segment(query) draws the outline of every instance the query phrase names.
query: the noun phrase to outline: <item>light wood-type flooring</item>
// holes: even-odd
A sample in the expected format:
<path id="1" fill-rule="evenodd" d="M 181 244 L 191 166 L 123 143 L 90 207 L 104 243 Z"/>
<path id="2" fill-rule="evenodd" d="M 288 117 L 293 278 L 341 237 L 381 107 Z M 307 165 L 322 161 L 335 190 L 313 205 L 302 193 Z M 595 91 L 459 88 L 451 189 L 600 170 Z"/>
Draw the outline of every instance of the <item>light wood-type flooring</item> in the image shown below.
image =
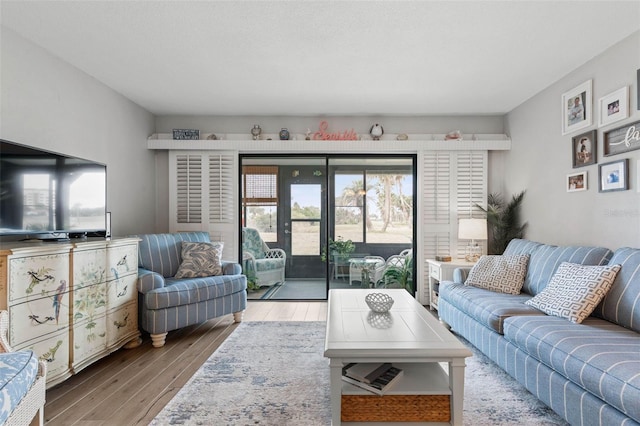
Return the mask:
<path id="1" fill-rule="evenodd" d="M 141 346 L 134 349 L 121 349 L 89 366 L 64 382 L 48 390 L 46 396 L 45 425 L 147 425 L 220 345 L 237 327 L 230 315 L 200 324 L 170 332 L 163 348 L 153 349 L 149 336 L 145 335 Z M 277 302 L 256 301 L 249 302 L 243 321 L 325 321 L 327 308 L 326 301 L 308 302 Z"/>

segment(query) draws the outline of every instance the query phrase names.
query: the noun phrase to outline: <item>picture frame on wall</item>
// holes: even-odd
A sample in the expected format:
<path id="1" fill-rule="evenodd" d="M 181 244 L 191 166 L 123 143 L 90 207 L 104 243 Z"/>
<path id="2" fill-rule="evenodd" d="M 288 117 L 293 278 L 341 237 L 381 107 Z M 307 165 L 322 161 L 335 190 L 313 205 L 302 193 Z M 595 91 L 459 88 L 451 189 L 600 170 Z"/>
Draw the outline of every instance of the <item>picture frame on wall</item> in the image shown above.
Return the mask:
<path id="1" fill-rule="evenodd" d="M 591 131 L 578 135 L 572 138 L 572 160 L 573 168 L 576 168 L 590 165 L 596 163 L 597 153 L 596 151 L 597 147 L 597 130 L 591 130 Z"/>
<path id="2" fill-rule="evenodd" d="M 604 156 L 609 156 L 640 149 L 640 121 L 631 123 L 603 132 L 603 152 Z"/>
<path id="3" fill-rule="evenodd" d="M 567 192 L 574 192 L 583 191 L 587 190 L 587 171 L 577 173 L 569 174 L 568 173 L 566 181 L 566 186 Z"/>
<path id="4" fill-rule="evenodd" d="M 605 126 L 629 117 L 629 108 L 628 85 L 621 88 L 599 99 L 599 127 Z"/>
<path id="5" fill-rule="evenodd" d="M 628 189 L 628 159 L 621 160 L 600 164 L 599 169 L 599 192 L 623 191 Z"/>
<path id="6" fill-rule="evenodd" d="M 571 90 L 562 94 L 561 99 L 562 123 L 562 136 L 587 127 L 592 124 L 592 80 L 588 80 Z"/>

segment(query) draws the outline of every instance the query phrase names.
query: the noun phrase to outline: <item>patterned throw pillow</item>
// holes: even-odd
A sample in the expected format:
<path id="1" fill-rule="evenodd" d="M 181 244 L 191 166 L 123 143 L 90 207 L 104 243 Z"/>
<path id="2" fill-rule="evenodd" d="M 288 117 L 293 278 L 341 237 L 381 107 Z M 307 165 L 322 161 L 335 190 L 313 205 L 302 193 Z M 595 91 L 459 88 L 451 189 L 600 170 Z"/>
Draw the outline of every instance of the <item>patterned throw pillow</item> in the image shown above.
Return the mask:
<path id="1" fill-rule="evenodd" d="M 520 294 L 526 274 L 529 258 L 529 254 L 521 254 L 517 255 L 492 255 L 482 256 L 469 273 L 465 285 L 477 287 L 501 293 L 512 294 Z"/>
<path id="2" fill-rule="evenodd" d="M 204 277 L 217 275 L 221 275 L 222 271 L 221 262 L 221 258 L 224 244 L 221 242 L 182 242 L 182 262 L 176 273 L 175 278 L 187 278 Z"/>
<path id="3" fill-rule="evenodd" d="M 546 288 L 537 295 L 525 303 L 544 312 L 549 315 L 565 318 L 574 323 L 580 323 L 589 316 L 605 296 L 611 287 L 621 266 L 617 265 L 592 266 L 563 262 L 552 277 Z"/>

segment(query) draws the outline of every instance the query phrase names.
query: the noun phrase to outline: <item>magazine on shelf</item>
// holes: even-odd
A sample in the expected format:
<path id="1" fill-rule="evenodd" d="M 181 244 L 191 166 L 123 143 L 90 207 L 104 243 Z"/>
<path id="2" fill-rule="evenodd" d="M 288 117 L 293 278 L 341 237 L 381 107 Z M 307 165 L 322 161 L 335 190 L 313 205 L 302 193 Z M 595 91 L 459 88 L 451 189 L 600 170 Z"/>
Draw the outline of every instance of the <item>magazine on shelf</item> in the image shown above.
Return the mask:
<path id="1" fill-rule="evenodd" d="M 343 374 L 353 379 L 366 383 L 371 383 L 390 368 L 392 367 L 392 363 L 349 363 L 343 369 Z"/>
<path id="2" fill-rule="evenodd" d="M 403 370 L 392 366 L 370 383 L 365 383 L 363 382 L 343 374 L 342 378 L 344 381 L 379 395 L 383 395 L 399 380 L 403 373 Z"/>

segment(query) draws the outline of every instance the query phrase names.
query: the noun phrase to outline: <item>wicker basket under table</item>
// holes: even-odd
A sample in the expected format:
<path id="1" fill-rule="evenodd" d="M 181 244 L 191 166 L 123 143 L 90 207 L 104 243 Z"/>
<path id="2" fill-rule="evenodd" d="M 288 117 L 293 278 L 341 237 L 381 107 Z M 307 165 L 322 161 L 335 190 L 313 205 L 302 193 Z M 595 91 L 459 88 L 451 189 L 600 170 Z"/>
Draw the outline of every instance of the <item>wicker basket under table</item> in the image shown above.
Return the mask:
<path id="1" fill-rule="evenodd" d="M 449 422 L 451 418 L 450 407 L 450 395 L 402 395 L 394 394 L 392 395 L 341 395 L 341 420 L 345 422 Z"/>

